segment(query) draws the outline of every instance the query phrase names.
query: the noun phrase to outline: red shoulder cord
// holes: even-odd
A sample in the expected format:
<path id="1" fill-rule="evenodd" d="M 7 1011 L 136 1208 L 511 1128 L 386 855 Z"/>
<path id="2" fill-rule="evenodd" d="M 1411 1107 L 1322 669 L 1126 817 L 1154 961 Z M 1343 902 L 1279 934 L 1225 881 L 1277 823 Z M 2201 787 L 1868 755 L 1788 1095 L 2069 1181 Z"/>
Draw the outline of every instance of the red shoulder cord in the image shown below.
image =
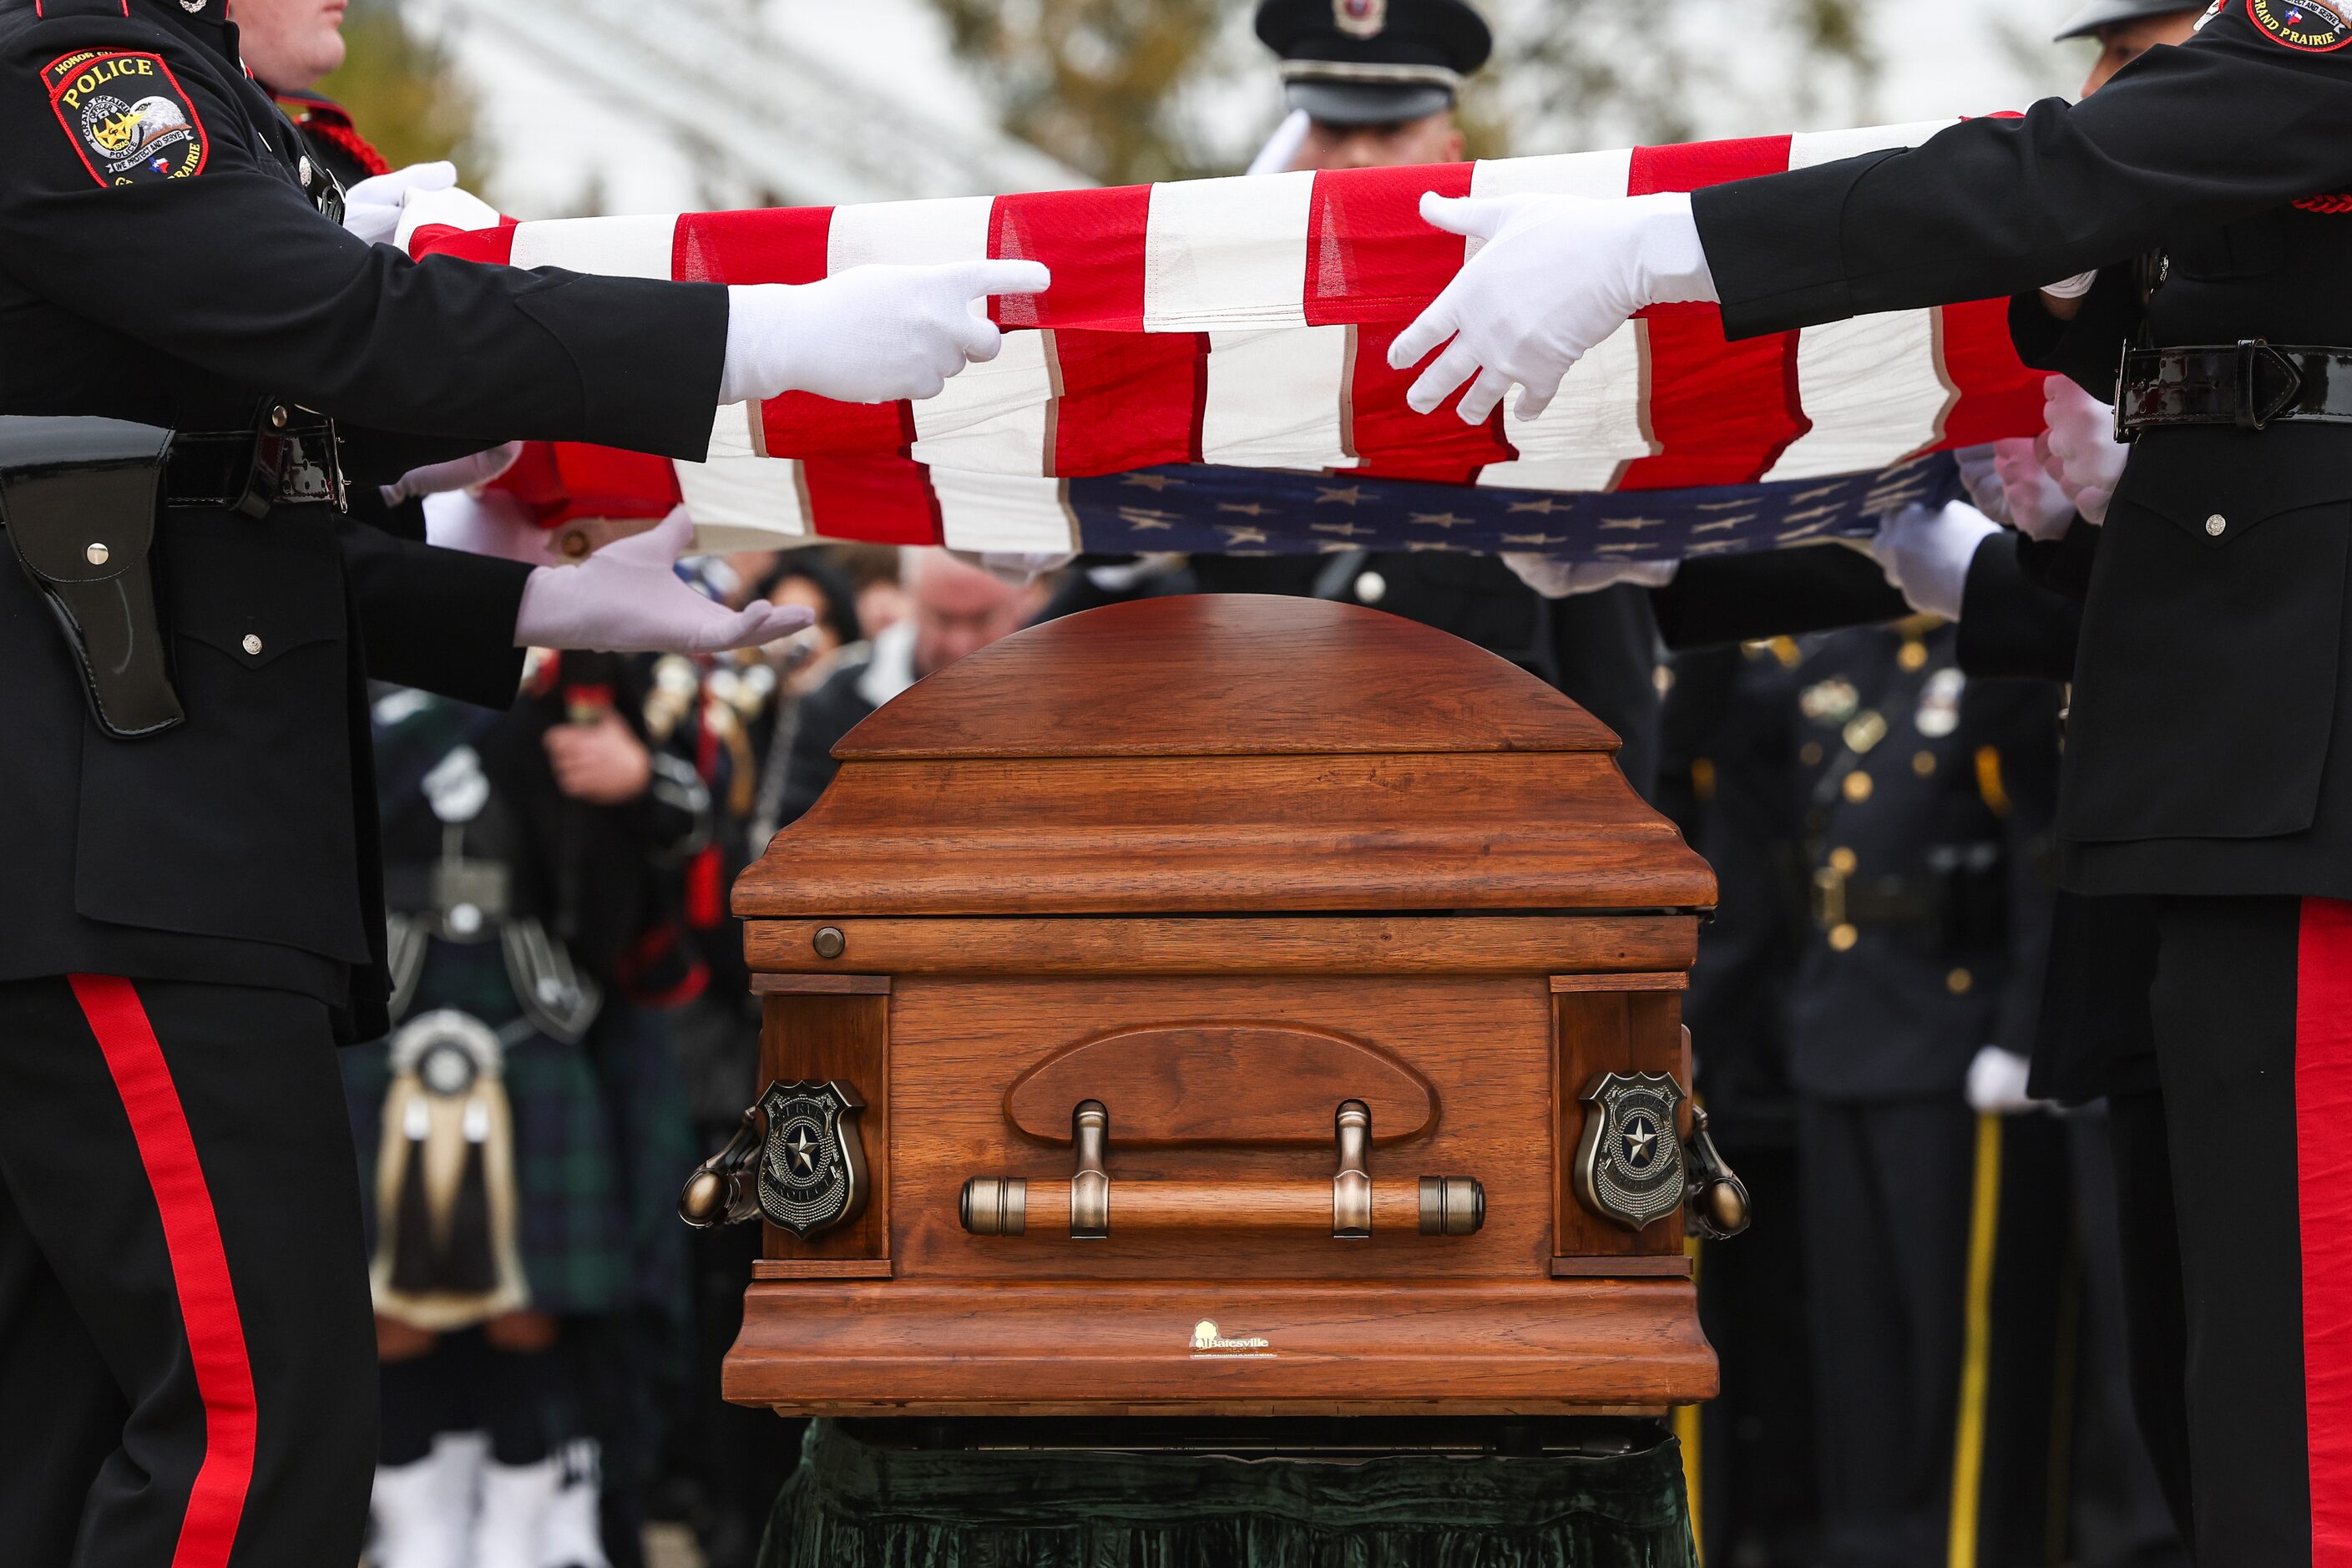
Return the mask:
<path id="1" fill-rule="evenodd" d="M 350 124 L 348 121 L 318 113 L 315 105 L 299 100 L 288 100 L 295 110 L 297 122 L 307 134 L 314 135 L 342 149 L 372 176 L 391 173 L 391 165 L 382 153 Z"/>

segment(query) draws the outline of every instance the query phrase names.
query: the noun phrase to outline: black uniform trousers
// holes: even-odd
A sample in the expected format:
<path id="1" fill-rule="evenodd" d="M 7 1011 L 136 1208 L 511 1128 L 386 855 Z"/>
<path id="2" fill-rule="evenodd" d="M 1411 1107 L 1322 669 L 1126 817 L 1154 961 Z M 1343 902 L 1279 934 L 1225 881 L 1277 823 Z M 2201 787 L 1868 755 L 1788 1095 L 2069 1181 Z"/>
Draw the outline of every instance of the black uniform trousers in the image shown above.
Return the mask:
<path id="1" fill-rule="evenodd" d="M 14 1568 L 337 1568 L 358 1562 L 376 1446 L 377 1400 L 372 1317 L 351 1135 L 324 1005 L 289 992 L 79 975 L 0 983 L 0 1559 Z"/>
<path id="2" fill-rule="evenodd" d="M 2352 1563 L 2352 902 L 2284 897 L 2179 897 L 2158 900 L 2159 950 L 2151 1002 L 2159 1090 L 2115 1097 L 2113 1111 L 2137 1402 L 2158 1470 L 2205 1568 Z"/>

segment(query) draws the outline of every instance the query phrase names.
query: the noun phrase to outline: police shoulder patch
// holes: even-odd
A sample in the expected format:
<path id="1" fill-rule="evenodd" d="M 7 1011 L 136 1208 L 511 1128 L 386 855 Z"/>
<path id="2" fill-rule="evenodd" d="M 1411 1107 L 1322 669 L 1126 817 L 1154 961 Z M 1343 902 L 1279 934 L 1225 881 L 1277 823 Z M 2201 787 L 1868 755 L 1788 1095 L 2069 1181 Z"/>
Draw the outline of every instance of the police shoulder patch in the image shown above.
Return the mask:
<path id="1" fill-rule="evenodd" d="M 208 137 L 194 103 L 161 56 L 147 52 L 86 48 L 58 58 L 43 68 L 43 80 L 59 121 L 89 171 L 101 186 L 114 187 L 194 176 L 204 169 L 208 154 Z"/>
<path id="2" fill-rule="evenodd" d="M 2246 0 L 2247 16 L 2260 32 L 2284 47 L 2308 52 L 2330 52 L 2352 44 L 2352 28 L 2338 11 L 2319 0 Z"/>

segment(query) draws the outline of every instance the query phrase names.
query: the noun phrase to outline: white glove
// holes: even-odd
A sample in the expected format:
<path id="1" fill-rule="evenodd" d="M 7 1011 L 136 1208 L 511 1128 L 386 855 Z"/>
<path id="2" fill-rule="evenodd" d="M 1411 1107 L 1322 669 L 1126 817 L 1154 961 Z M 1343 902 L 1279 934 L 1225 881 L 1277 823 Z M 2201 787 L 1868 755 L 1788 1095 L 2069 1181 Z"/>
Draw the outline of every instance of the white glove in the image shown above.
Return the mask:
<path id="1" fill-rule="evenodd" d="M 814 613 L 806 607 L 758 601 L 740 611 L 730 611 L 688 586 L 673 567 L 692 539 L 692 522 L 679 507 L 653 530 L 610 543 L 574 566 L 539 566 L 525 583 L 513 639 L 518 647 L 635 652 L 710 653 L 774 642 L 814 624 Z"/>
<path id="2" fill-rule="evenodd" d="M 1392 342 L 1391 368 L 1403 370 L 1453 340 L 1408 392 L 1407 401 L 1418 413 L 1432 413 L 1458 387 L 1476 377 L 1458 408 L 1465 423 L 1482 423 L 1514 383 L 1525 387 L 1515 411 L 1523 421 L 1540 415 L 1574 363 L 1642 308 L 1661 302 L 1717 300 L 1717 295 L 1686 194 L 1665 193 L 1619 200 L 1549 195 L 1449 199 L 1429 192 L 1421 199 L 1421 216 L 1439 228 L 1486 242 L 1426 310 Z"/>
<path id="3" fill-rule="evenodd" d="M 2053 375 L 2044 382 L 2046 430 L 2043 438 L 2043 463 L 2081 516 L 2094 524 L 2102 524 L 2128 456 L 2129 445 L 2115 439 L 2113 412 L 2067 377 Z"/>
<path id="4" fill-rule="evenodd" d="M 453 190 L 457 183 L 456 167 L 448 162 L 431 162 L 411 165 L 358 182 L 345 190 L 345 210 L 342 227 L 370 245 L 394 241 L 408 193 Z"/>
<path id="5" fill-rule="evenodd" d="M 1991 520 L 2006 527 L 2015 526 L 2009 513 L 2007 492 L 1996 468 L 1994 444 L 1988 443 L 1956 450 L 1953 454 L 1963 488 L 1970 502 Z"/>
<path id="6" fill-rule="evenodd" d="M 2029 537 L 2044 542 L 2063 538 L 2074 521 L 2076 507 L 2045 467 L 2040 452 L 2041 438 L 2013 437 L 1994 442 L 1994 469 L 2003 489 L 2005 518 L 2000 520 Z"/>
<path id="7" fill-rule="evenodd" d="M 1253 176 L 1284 173 L 1289 170 L 1311 128 L 1311 118 L 1304 109 L 1291 110 L 1278 125 L 1249 165 L 1245 173 Z"/>
<path id="8" fill-rule="evenodd" d="M 1678 570 L 1680 561 L 1622 562 L 1574 561 L 1534 552 L 1505 552 L 1498 557 L 1522 582 L 1547 598 L 1559 599 L 1630 583 L 1647 588 L 1662 588 L 1671 582 Z"/>
<path id="9" fill-rule="evenodd" d="M 2042 1109 L 2048 1102 L 2032 1098 L 2026 1089 L 2030 1075 L 2030 1058 L 1999 1046 L 1988 1045 L 1980 1048 L 1970 1063 L 1966 1080 L 1966 1098 L 1970 1108 L 1980 1114 L 2009 1115 Z"/>
<path id="10" fill-rule="evenodd" d="M 992 295 L 1040 293 L 1050 285 L 1050 270 L 1034 261 L 979 261 L 931 267 L 876 265 L 854 268 L 819 282 L 798 286 L 770 284 L 730 287 L 729 326 L 719 400 L 722 405 L 802 390 L 843 402 L 877 403 L 933 397 L 968 363 L 992 361 L 1001 349 L 1001 332 L 974 304 Z"/>
<path id="11" fill-rule="evenodd" d="M 1955 501 L 1937 510 L 1916 504 L 1884 518 L 1867 550 L 1915 610 L 1953 620 L 1958 619 L 1969 563 L 1985 539 L 2001 530 L 1987 517 L 1968 504 Z"/>
<path id="12" fill-rule="evenodd" d="M 510 442 L 470 456 L 411 470 L 394 484 L 378 487 L 387 505 L 398 506 L 407 500 L 457 491 L 471 490 L 488 484 L 511 468 L 523 450 L 521 442 Z"/>

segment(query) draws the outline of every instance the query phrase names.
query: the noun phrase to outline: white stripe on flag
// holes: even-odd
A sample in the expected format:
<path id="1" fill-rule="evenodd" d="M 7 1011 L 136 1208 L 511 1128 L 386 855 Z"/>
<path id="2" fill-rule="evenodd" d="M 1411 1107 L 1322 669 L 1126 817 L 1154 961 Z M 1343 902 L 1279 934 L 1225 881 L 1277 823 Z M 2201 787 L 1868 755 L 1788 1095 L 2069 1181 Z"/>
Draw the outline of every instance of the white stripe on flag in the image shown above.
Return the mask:
<path id="1" fill-rule="evenodd" d="M 965 197 L 842 206 L 835 209 L 828 230 L 828 273 L 833 274 L 866 264 L 928 265 L 986 259 L 992 197 Z"/>
<path id="2" fill-rule="evenodd" d="M 1811 422 L 1811 429 L 1789 447 L 1767 474 L 1766 480 L 1802 479 L 1881 468 L 1937 442 L 1948 410 L 1958 395 L 1943 369 L 1935 312 L 1923 310 L 1886 313 L 1807 328 L 1800 333 L 1797 354 L 1800 407 Z"/>
<path id="3" fill-rule="evenodd" d="M 1306 251 L 1315 174 L 1306 171 L 1277 175 L 1201 180 L 1154 184 L 1149 197 L 1144 286 L 1144 331 L 1162 332 L 1202 331 L 1223 327 L 1303 327 Z"/>
<path id="4" fill-rule="evenodd" d="M 677 216 L 643 215 L 618 217 L 566 219 L 526 222 L 518 226 L 512 246 L 511 265 L 520 268 L 557 267 L 578 272 L 619 277 L 671 279 Z"/>
<path id="5" fill-rule="evenodd" d="M 1626 196 L 1631 178 L 1632 149 L 1626 149 L 1499 160 L 1481 160 L 1474 163 L 1469 195 L 1479 197 L 1521 195 L 1568 195 L 1597 199 L 1621 199 Z M 1465 240 L 1465 260 L 1476 255 L 1485 241 L 1473 237 Z"/>
<path id="6" fill-rule="evenodd" d="M 1066 502 L 1063 480 L 934 469 L 929 478 L 940 509 L 942 542 L 947 548 L 976 552 L 1061 554 L 1079 549 L 1077 528 Z"/>
<path id="7" fill-rule="evenodd" d="M 1349 329 L 1342 326 L 1212 332 L 1202 429 L 1202 462 L 1248 467 L 1316 468 L 1344 467 L 1355 461 L 1343 438 L 1341 412 L 1349 380 Z"/>
<path id="8" fill-rule="evenodd" d="M 761 456 L 757 432 L 758 404 L 740 404 L 720 407 L 713 429 L 708 461 L 700 463 L 679 461 L 673 465 L 685 507 L 696 526 L 694 550 L 704 552 L 752 548 L 770 548 L 806 541 L 812 532 L 796 463 Z"/>
<path id="9" fill-rule="evenodd" d="M 1917 146 L 1958 121 L 1948 119 L 1895 125 L 1796 134 L 1792 136 L 1788 167 L 1793 171 L 1885 149 Z"/>
<path id="10" fill-rule="evenodd" d="M 503 220 L 498 210 L 465 190 L 453 188 L 440 191 L 414 192 L 404 198 L 394 242 L 405 253 L 417 228 L 426 226 L 441 226 L 470 232 L 498 228 Z"/>
<path id="11" fill-rule="evenodd" d="M 909 455 L 934 467 L 982 473 L 1038 477 L 1048 472 L 1048 429 L 1055 388 L 1048 332 L 1024 331 L 1006 333 L 997 360 L 971 365 L 950 380 L 939 396 L 911 405 L 916 433 Z"/>
<path id="12" fill-rule="evenodd" d="M 1626 322 L 1572 367 L 1553 402 L 1536 421 L 1525 422 L 1507 412 L 1504 433 L 1521 455 L 1517 460 L 1486 466 L 1477 478 L 1481 486 L 1574 491 L 1612 489 L 1626 463 L 1661 451 L 1647 426 L 1646 325 L 1637 319 Z M 1527 532 L 1540 531 L 1533 519 Z M 1516 405 L 1516 394 L 1505 406 Z"/>

